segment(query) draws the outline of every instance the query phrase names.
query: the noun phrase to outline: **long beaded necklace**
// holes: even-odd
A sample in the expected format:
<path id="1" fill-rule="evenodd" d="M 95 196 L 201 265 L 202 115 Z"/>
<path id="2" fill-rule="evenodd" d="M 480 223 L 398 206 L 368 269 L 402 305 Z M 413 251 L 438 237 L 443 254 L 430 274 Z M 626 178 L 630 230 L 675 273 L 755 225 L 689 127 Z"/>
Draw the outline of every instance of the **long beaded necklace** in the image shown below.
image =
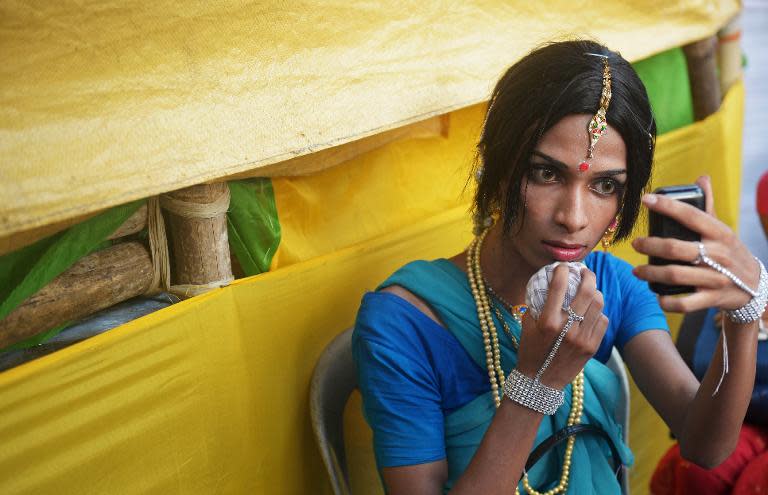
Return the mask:
<path id="1" fill-rule="evenodd" d="M 488 284 L 484 280 L 480 263 L 480 253 L 483 242 L 489 230 L 487 227 L 471 243 L 468 250 L 467 263 L 467 269 L 468 279 L 477 310 L 484 344 L 488 374 L 495 406 L 499 407 L 501 403 L 499 388 L 505 381 L 505 375 L 501 365 L 501 356 L 497 330 L 491 314 L 491 307 Z M 523 487 L 529 495 L 554 495 L 567 492 L 572 457 L 575 440 L 575 436 L 570 436 L 567 441 L 562 470 L 559 482 L 556 487 L 545 492 L 538 492 L 529 483 L 527 473 L 522 474 Z M 569 427 L 580 423 L 583 410 L 584 384 L 584 376 L 582 370 L 572 382 L 572 402 L 567 423 Z M 514 348 L 518 350 L 519 344 L 502 314 L 494 304 L 493 310 L 512 342 Z M 499 296 L 494 294 L 499 301 L 506 303 Z M 519 490 L 516 486 L 515 494 L 519 495 Z"/>

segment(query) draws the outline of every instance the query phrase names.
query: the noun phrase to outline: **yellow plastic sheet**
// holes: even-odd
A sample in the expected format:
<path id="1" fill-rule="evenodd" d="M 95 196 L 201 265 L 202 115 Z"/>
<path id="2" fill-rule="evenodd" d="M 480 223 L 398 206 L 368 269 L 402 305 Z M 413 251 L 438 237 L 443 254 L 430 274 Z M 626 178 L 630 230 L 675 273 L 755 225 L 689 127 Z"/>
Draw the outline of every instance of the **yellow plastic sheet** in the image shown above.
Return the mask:
<path id="1" fill-rule="evenodd" d="M 194 298 L 0 375 L 0 494 L 189 494 L 234 493 L 301 494 L 330 493 L 311 430 L 308 413 L 308 386 L 313 366 L 325 344 L 336 334 L 351 325 L 363 290 L 372 287 L 410 256 L 433 257 L 458 249 L 468 240 L 466 216 L 460 208 L 412 226 L 376 243 L 345 250 L 272 273 L 238 281 L 230 287 Z"/>
<path id="2" fill-rule="evenodd" d="M 451 255 L 466 246 L 471 233 L 465 206 L 461 205 L 428 214 L 415 207 L 413 219 L 390 226 L 395 230 L 354 242 L 347 236 L 340 247 L 327 241 L 318 245 L 336 250 L 272 272 L 235 282 L 232 286 L 196 297 L 0 375 L 0 493 L 7 494 L 148 494 L 272 493 L 289 494 L 330 493 L 311 432 L 307 399 L 310 376 L 318 355 L 333 336 L 351 325 L 361 296 L 407 260 Z M 720 214 L 732 225 L 736 221 L 743 95 L 740 83 L 730 91 L 719 113 L 705 121 L 664 137 L 659 143 L 657 183 L 691 181 L 705 163 L 714 178 Z M 649 474 L 669 442 L 664 425 L 638 394 L 633 395 L 631 441 L 637 459 L 631 482 L 635 493 L 646 493 Z M 366 451 L 370 434 L 357 416 L 351 419 L 350 448 Z M 373 472 L 354 472 L 356 486 L 379 482 Z M 354 203 L 362 218 L 379 200 L 360 193 L 369 203 Z M 370 465 L 370 451 L 350 456 L 355 464 Z M 308 246 L 294 250 L 308 256 Z M 479 117 L 470 110 L 462 117 Z M 340 205 L 328 199 L 330 209 Z M 329 232 L 339 232 L 337 227 L 327 226 Z"/>
<path id="3" fill-rule="evenodd" d="M 597 2 L 558 0 L 544 2 L 485 0 L 461 2 L 242 2 L 37 2 L 22 0 L 0 4 L 0 45 L 3 55 L 0 76 L 0 238 L 130 201 L 248 170 L 347 142 L 484 101 L 502 70 L 542 40 L 584 34 L 602 40 L 633 60 L 713 34 L 739 10 L 739 1 L 659 0 Z"/>
<path id="4" fill-rule="evenodd" d="M 486 105 L 482 103 L 450 114 L 448 136 L 398 141 L 318 174 L 309 176 L 273 178 L 273 187 L 281 229 L 281 243 L 272 263 L 272 270 L 327 253 L 395 231 L 447 209 L 462 206 L 468 211 L 474 185 L 471 181 L 466 188 Z"/>

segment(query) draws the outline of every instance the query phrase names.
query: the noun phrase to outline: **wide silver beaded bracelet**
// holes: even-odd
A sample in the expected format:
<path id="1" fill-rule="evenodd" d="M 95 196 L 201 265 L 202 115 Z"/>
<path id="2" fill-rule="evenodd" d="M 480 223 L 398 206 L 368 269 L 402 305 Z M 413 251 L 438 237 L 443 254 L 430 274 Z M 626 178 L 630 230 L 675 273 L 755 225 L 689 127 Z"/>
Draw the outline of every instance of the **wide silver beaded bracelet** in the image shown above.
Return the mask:
<path id="1" fill-rule="evenodd" d="M 724 312 L 732 322 L 742 324 L 750 323 L 760 319 L 765 309 L 768 298 L 768 274 L 765 267 L 761 261 L 757 260 L 760 267 L 760 277 L 758 286 L 755 291 L 745 290 L 753 296 L 750 301 L 740 308 L 733 310 L 726 310 Z M 725 274 L 728 276 L 730 272 Z"/>
<path id="2" fill-rule="evenodd" d="M 519 372 L 517 369 L 513 369 L 506 378 L 503 389 L 505 395 L 511 400 L 521 405 L 540 413 L 547 415 L 553 415 L 560 407 L 564 402 L 564 391 L 555 389 L 547 386 L 539 381 L 528 377 Z"/>

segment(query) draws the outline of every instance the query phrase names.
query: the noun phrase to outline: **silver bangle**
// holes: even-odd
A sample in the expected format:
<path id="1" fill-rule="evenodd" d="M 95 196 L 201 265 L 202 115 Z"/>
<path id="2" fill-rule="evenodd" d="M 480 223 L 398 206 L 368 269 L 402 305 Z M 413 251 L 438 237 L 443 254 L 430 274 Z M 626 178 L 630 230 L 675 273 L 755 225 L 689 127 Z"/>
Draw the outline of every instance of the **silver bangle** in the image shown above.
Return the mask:
<path id="1" fill-rule="evenodd" d="M 748 286 L 738 277 L 729 270 L 718 263 L 708 256 L 703 243 L 699 242 L 698 247 L 699 253 L 697 257 L 693 262 L 694 265 L 704 264 L 727 277 L 738 287 L 752 296 L 752 299 L 742 307 L 732 310 L 724 310 L 724 312 L 732 322 L 742 324 L 750 323 L 760 319 L 763 312 L 768 301 L 768 275 L 762 262 L 756 258 L 760 268 L 760 278 L 758 286 L 755 291 Z"/>
<path id="2" fill-rule="evenodd" d="M 523 406 L 545 415 L 553 415 L 564 404 L 564 391 L 555 389 L 547 386 L 537 380 L 528 377 L 522 374 L 515 368 L 510 372 L 505 381 L 503 389 L 505 395 L 511 400 Z"/>

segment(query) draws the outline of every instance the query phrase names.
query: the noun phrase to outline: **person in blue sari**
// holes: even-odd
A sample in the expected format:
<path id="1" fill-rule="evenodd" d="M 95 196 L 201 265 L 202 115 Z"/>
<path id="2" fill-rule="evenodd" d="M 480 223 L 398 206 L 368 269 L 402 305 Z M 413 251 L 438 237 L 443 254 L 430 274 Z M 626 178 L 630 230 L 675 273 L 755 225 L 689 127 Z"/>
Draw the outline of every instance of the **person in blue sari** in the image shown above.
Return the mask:
<path id="1" fill-rule="evenodd" d="M 754 381 L 757 325 L 749 316 L 764 309 L 768 286 L 765 270 L 727 226 L 714 217 L 710 182 L 706 176 L 697 181 L 707 195 L 706 212 L 668 198 L 646 193 L 651 172 L 656 128 L 645 89 L 628 61 L 600 44 L 579 40 L 548 44 L 528 54 L 505 73 L 493 91 L 478 148 L 477 187 L 474 204 L 476 237 L 467 250 L 451 258 L 408 263 L 362 299 L 352 340 L 366 419 L 373 430 L 376 459 L 386 491 L 391 494 L 536 493 L 619 493 L 614 462 L 630 465 L 633 457 L 614 418 L 618 381 L 605 364 L 614 346 L 619 349 L 638 386 L 677 437 L 686 459 L 703 466 L 715 466 L 730 454 L 737 439 Z M 662 310 L 685 312 L 711 306 L 730 312 L 722 335 L 727 336 L 729 361 L 718 351 L 700 384 L 675 350 Z M 642 206 L 673 218 L 701 235 L 702 244 L 652 237 L 635 239 L 633 246 L 638 252 L 689 263 L 633 267 L 605 252 L 592 252 L 598 244 L 624 239 L 631 234 Z M 561 263 L 553 271 L 546 300 L 536 319 L 525 312 L 526 288 L 531 275 L 554 262 L 584 262 L 581 269 Z M 691 285 L 696 291 L 680 297 L 653 295 L 648 282 Z M 571 437 L 547 451 L 527 470 L 523 470 L 532 450 L 555 433 Z M 571 272 L 577 270 L 576 295 L 566 300 Z M 585 424 L 600 434 L 569 435 Z"/>

